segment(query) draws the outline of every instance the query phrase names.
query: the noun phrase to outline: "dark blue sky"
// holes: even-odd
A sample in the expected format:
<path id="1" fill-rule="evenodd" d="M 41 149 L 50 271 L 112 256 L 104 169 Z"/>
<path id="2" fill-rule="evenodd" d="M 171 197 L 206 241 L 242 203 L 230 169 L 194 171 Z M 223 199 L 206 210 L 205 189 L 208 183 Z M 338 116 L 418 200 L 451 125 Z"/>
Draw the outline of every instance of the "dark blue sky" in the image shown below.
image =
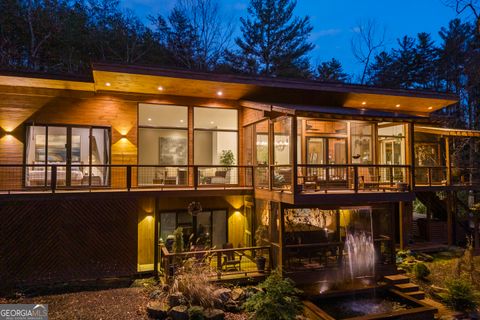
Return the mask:
<path id="1" fill-rule="evenodd" d="M 419 32 L 430 32 L 438 41 L 438 32 L 441 27 L 447 25 L 449 21 L 457 16 L 453 9 L 445 6 L 442 0 L 311 0 L 297 0 L 296 14 L 310 16 L 314 29 L 311 35 L 311 40 L 316 46 L 311 55 L 313 64 L 335 57 L 340 60 L 347 72 L 358 74 L 361 68 L 355 60 L 351 51 L 350 41 L 354 33 L 354 28 L 359 20 L 375 19 L 378 23 L 386 28 L 387 48 L 396 45 L 396 39 L 405 35 L 415 36 Z M 175 4 L 176 0 L 123 0 L 125 7 L 133 9 L 142 17 L 155 13 L 167 14 Z M 249 0 L 219 0 L 225 13 L 239 17 L 246 14 L 246 10 Z M 237 21 L 237 31 L 239 26 Z"/>

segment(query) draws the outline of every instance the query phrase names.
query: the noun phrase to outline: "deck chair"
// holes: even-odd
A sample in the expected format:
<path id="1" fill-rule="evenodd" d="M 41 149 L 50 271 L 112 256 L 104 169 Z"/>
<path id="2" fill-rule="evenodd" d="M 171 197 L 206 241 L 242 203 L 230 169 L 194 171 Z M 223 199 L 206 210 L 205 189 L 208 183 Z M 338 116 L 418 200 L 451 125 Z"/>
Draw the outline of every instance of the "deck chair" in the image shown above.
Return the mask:
<path id="1" fill-rule="evenodd" d="M 223 254 L 222 269 L 222 270 L 227 271 L 240 271 L 241 269 L 241 260 L 242 256 L 235 253 L 235 251 L 228 251 Z M 231 243 L 227 243 L 223 245 L 223 249 L 233 249 L 233 244 Z"/>

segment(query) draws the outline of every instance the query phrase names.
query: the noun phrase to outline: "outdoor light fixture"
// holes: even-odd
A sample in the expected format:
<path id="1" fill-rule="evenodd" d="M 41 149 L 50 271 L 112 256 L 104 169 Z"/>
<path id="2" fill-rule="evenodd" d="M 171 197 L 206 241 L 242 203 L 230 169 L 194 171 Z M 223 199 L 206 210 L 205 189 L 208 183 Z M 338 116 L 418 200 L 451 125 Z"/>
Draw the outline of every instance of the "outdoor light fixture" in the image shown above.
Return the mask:
<path id="1" fill-rule="evenodd" d="M 182 119 L 181 118 L 180 123 L 183 123 L 185 121 Z"/>
<path id="2" fill-rule="evenodd" d="M 158 86 L 157 90 L 159 91 L 163 91 L 165 89 L 161 86 Z"/>
<path id="3" fill-rule="evenodd" d="M 363 100 L 362 105 L 365 105 L 368 104 L 364 101 Z"/>
<path id="4" fill-rule="evenodd" d="M 399 108 L 400 106 L 400 104 L 398 104 L 397 103 L 396 108 Z"/>
<path id="5" fill-rule="evenodd" d="M 105 86 L 110 87 L 111 85 L 111 83 L 110 82 L 107 82 L 106 81 Z"/>
<path id="6" fill-rule="evenodd" d="M 217 95 L 219 96 L 222 96 L 223 94 L 223 92 L 221 91 L 217 91 Z"/>
<path id="7" fill-rule="evenodd" d="M 432 110 L 434 108 L 430 106 L 429 108 L 428 106 L 428 110 Z"/>
<path id="8" fill-rule="evenodd" d="M 150 118 L 146 119 L 149 121 L 152 121 L 152 119 Z"/>

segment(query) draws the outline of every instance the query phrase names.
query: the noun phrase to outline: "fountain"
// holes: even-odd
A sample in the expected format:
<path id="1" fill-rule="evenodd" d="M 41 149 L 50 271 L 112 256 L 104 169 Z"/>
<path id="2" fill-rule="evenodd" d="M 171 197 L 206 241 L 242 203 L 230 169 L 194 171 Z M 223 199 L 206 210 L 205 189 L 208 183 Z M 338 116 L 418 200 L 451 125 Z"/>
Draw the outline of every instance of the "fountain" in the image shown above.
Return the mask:
<path id="1" fill-rule="evenodd" d="M 348 264 L 346 267 L 350 276 L 351 285 L 355 285 L 356 280 L 372 279 L 375 282 L 375 251 L 373 235 L 372 213 L 370 208 L 354 208 L 356 209 L 344 210 L 341 211 L 343 221 L 345 228 L 345 234 L 344 252 L 346 252 L 348 260 Z M 344 271 L 344 281 L 347 279 Z M 366 280 L 361 283 L 367 284 Z"/>
<path id="2" fill-rule="evenodd" d="M 318 282 L 320 289 L 320 295 L 310 297 L 309 301 L 305 301 L 305 314 L 311 319 L 393 319 L 433 319 L 436 309 L 429 306 L 400 292 L 396 291 L 384 286 L 376 287 L 376 276 L 375 271 L 376 257 L 372 216 L 372 208 L 351 208 L 340 210 L 341 227 L 344 231 L 342 237 L 344 241 L 343 253 L 345 257 L 342 270 L 337 276 L 336 288 L 340 288 L 344 290 L 324 291 L 321 287 L 327 287 L 327 282 Z"/>

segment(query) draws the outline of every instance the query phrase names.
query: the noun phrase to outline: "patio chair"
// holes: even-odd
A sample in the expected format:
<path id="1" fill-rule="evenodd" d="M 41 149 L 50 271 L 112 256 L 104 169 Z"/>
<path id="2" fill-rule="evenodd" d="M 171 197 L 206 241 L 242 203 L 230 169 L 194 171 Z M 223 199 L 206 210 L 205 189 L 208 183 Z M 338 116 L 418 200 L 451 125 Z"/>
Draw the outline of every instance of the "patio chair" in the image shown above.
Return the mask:
<path id="1" fill-rule="evenodd" d="M 222 269 L 222 270 L 226 271 L 230 271 L 232 270 L 237 271 L 241 271 L 241 260 L 242 256 L 235 253 L 235 251 L 228 251 L 223 254 Z M 231 243 L 227 243 L 223 245 L 223 249 L 233 249 L 233 244 Z"/>

